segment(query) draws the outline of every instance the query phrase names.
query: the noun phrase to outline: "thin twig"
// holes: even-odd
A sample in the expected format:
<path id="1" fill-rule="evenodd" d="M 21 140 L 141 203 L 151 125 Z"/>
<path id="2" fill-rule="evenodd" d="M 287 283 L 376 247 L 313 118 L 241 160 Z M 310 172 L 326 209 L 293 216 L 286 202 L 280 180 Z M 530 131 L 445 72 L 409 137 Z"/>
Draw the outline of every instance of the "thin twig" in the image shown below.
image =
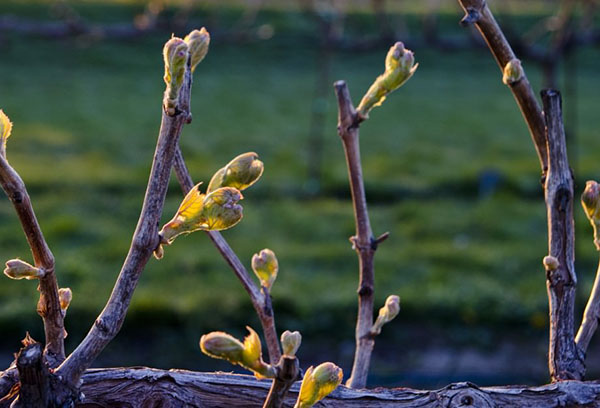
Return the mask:
<path id="1" fill-rule="evenodd" d="M 549 255 L 559 262 L 552 265 L 546 263 L 546 274 L 550 316 L 549 363 L 550 374 L 552 381 L 571 379 L 582 380 L 585 369 L 582 357 L 574 343 L 574 306 L 577 280 L 574 267 L 573 178 L 568 162 L 564 130 L 562 119 L 560 92 L 553 90 L 543 90 L 542 95 L 547 128 L 548 170 L 545 186 L 545 198 L 547 210 L 549 247 Z"/>
<path id="2" fill-rule="evenodd" d="M 121 328 L 133 294 L 141 274 L 146 264 L 159 243 L 158 226 L 162 212 L 174 157 L 178 140 L 189 113 L 185 111 L 179 111 L 173 116 L 169 116 L 163 108 L 161 125 L 151 171 L 142 209 L 129 251 L 109 300 L 87 335 L 74 351 L 57 370 L 57 374 L 70 384 L 77 384 L 82 374 L 115 336 Z M 191 74 L 188 60 L 184 83 L 181 91 L 188 90 L 191 85 Z"/>
<path id="3" fill-rule="evenodd" d="M 592 290 L 585 309 L 582 322 L 576 335 L 575 342 L 581 353 L 585 354 L 589 344 L 597 328 L 600 317 L 600 264 L 599 264 Z"/>
<path id="4" fill-rule="evenodd" d="M 367 208 L 360 157 L 359 138 L 359 125 L 360 121 L 350 98 L 348 87 L 344 81 L 339 81 L 334 84 L 338 105 L 338 133 L 343 143 L 348 170 L 356 227 L 356 235 L 350 238 L 359 260 L 358 312 L 356 330 L 356 347 L 352 372 L 347 384 L 350 388 L 362 388 L 366 387 L 371 355 L 374 345 L 374 339 L 370 332 L 373 322 L 374 282 L 374 265 L 373 260 L 376 249 L 376 245 L 371 228 Z"/>
<path id="5" fill-rule="evenodd" d="M 269 355 L 269 360 L 271 364 L 276 364 L 281 357 L 281 353 L 275 325 L 274 315 L 270 299 L 268 292 L 261 293 L 251 278 L 250 275 L 236 254 L 219 231 L 205 231 L 219 252 L 231 268 L 248 294 L 261 323 Z M 184 195 L 195 185 L 189 173 L 179 146 L 178 145 L 173 166 Z"/>
<path id="6" fill-rule="evenodd" d="M 458 0 L 466 13 L 460 24 L 475 24 L 483 37 L 502 71 L 508 63 L 517 59 L 511 47 L 487 5 L 485 0 Z M 547 174 L 548 160 L 546 146 L 544 121 L 540 107 L 530 84 L 524 72 L 519 80 L 508 84 L 520 108 L 528 127 L 538 155 L 542 171 L 542 178 Z"/>
<path id="7" fill-rule="evenodd" d="M 40 297 L 37 307 L 38 314 L 43 318 L 46 345 L 45 352 L 49 364 L 54 367 L 63 361 L 65 357 L 64 348 L 64 319 L 60 306 L 57 281 L 54 270 L 55 264 L 53 255 L 46 242 L 38 222 L 29 196 L 23 181 L 16 171 L 12 168 L 6 159 L 0 155 L 0 184 L 15 208 L 33 256 L 36 267 L 43 269 L 44 275 L 39 280 Z"/>
<path id="8" fill-rule="evenodd" d="M 273 380 L 269 393 L 264 403 L 263 408 L 280 408 L 282 407 L 288 392 L 296 380 L 297 381 L 300 377 L 300 371 L 298 359 L 294 356 L 283 355 L 277 366 L 277 375 Z"/>

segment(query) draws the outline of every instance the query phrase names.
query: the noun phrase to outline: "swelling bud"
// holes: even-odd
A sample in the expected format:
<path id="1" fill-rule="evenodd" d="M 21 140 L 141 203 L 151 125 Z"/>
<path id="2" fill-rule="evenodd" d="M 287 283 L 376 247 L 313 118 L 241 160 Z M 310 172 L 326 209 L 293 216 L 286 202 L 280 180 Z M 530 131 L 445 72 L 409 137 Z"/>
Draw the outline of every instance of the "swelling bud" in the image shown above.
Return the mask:
<path id="1" fill-rule="evenodd" d="M 8 277 L 16 280 L 25 279 L 30 280 L 34 279 L 38 279 L 44 276 L 44 273 L 42 269 L 33 266 L 28 263 L 18 259 L 13 259 L 6 262 L 6 267 L 3 272 Z"/>
<path id="2" fill-rule="evenodd" d="M 291 332 L 287 330 L 282 333 L 281 338 L 281 343 L 283 351 L 283 354 L 292 357 L 296 356 L 296 353 L 300 346 L 302 338 L 301 334 L 297 331 Z"/>
<path id="3" fill-rule="evenodd" d="M 324 398 L 336 389 L 342 381 L 343 375 L 343 370 L 331 362 L 326 362 L 314 368 L 311 366 L 306 372 L 303 379 L 298 399 L 294 408 L 309 408 Z"/>
<path id="4" fill-rule="evenodd" d="M 269 289 L 271 288 L 278 275 L 278 261 L 273 251 L 269 249 L 263 249 L 257 254 L 253 255 L 251 264 L 254 272 L 260 281 L 261 285 Z"/>
<path id="5" fill-rule="evenodd" d="M 275 369 L 263 361 L 262 356 L 261 344 L 257 333 L 252 328 L 248 327 L 249 335 L 245 338 L 243 343 L 227 333 L 221 332 L 213 332 L 202 336 L 200 340 L 200 347 L 202 352 L 214 358 L 224 359 L 235 365 L 239 365 L 253 372 L 257 378 L 274 378 L 276 374 Z"/>
<path id="6" fill-rule="evenodd" d="M 391 295 L 387 298 L 383 307 L 379 309 L 379 314 L 371 330 L 372 334 L 379 334 L 383 326 L 393 320 L 398 314 L 400 310 L 400 298 L 395 295 Z"/>
<path id="7" fill-rule="evenodd" d="M 505 66 L 503 70 L 503 76 L 502 80 L 505 85 L 511 85 L 521 80 L 524 75 L 524 71 L 521 64 L 521 61 L 517 59 L 513 59 L 508 62 Z"/>
<path id="8" fill-rule="evenodd" d="M 388 94 L 402 86 L 414 73 L 419 65 L 414 62 L 414 55 L 412 51 L 405 49 L 402 42 L 397 42 L 389 49 L 385 62 L 385 71 L 374 82 L 363 97 L 357 109 L 358 115 L 363 119 L 367 118 L 370 111 L 373 107 L 380 106 L 386 98 Z"/>
<path id="9" fill-rule="evenodd" d="M 190 56 L 191 69 L 193 73 L 198 64 L 204 59 L 208 52 L 210 41 L 210 35 L 206 29 L 203 27 L 199 30 L 194 30 L 185 37 L 184 40 L 188 46 L 188 52 Z"/>
<path id="10" fill-rule="evenodd" d="M 600 185 L 595 181 L 591 180 L 586 182 L 586 186 L 582 194 L 581 199 L 582 206 L 593 228 L 594 234 L 594 243 L 597 249 L 600 250 L 600 239 L 599 234 L 600 228 Z"/>
<path id="11" fill-rule="evenodd" d="M 173 116 L 176 114 L 177 103 L 180 91 L 183 84 L 188 56 L 188 46 L 185 41 L 176 37 L 172 37 L 165 45 L 163 51 L 165 70 L 164 80 L 166 84 L 164 100 L 165 109 L 168 115 Z"/>
<path id="12" fill-rule="evenodd" d="M 58 291 L 60 305 L 62 312 L 66 312 L 72 300 L 72 292 L 70 288 L 60 288 Z"/>
<path id="13" fill-rule="evenodd" d="M 240 155 L 231 160 L 226 166 L 218 170 L 212 177 L 206 192 L 213 191 L 221 187 L 233 187 L 241 191 L 253 185 L 261 176 L 264 169 L 264 165 L 262 161 L 258 160 L 258 155 L 253 152 L 249 152 Z"/>

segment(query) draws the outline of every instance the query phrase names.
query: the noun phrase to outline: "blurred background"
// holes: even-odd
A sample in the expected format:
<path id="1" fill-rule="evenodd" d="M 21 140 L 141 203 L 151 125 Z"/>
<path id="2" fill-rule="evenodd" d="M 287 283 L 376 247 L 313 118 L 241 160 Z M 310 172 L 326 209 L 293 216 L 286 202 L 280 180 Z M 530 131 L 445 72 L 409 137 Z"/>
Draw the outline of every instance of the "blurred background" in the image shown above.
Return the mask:
<path id="1" fill-rule="evenodd" d="M 160 121 L 163 80 L 162 46 L 172 33 L 178 36 L 205 25 L 213 37 L 209 54 L 196 71 L 192 97 L 193 123 L 185 128 L 180 142 L 194 180 L 208 182 L 213 173 L 241 152 L 256 151 L 265 164 L 264 178 L 245 193 L 243 222 L 223 234 L 249 269 L 252 254 L 267 246 L 277 253 L 281 269 L 272 294 L 278 330 L 301 330 L 304 342 L 298 354 L 303 367 L 329 359 L 342 366 L 349 376 L 353 356 L 358 261 L 348 242 L 354 227 L 344 156 L 336 130 L 337 111 L 331 84 L 345 78 L 356 104 L 382 68 L 387 49 L 399 39 L 414 51 L 420 67 L 412 79 L 374 111 L 360 129 L 366 191 L 374 233 L 391 232 L 376 254 L 376 310 L 390 293 L 401 296 L 402 309 L 395 321 L 385 326 L 376 343 L 369 385 L 435 387 L 463 379 L 480 384 L 547 383 L 547 300 L 542 259 L 547 253 L 547 232 L 539 166 L 527 128 L 497 66 L 475 30 L 457 25 L 463 14 L 456 1 L 332 0 L 158 0 L 0 1 L 0 106 L 15 123 L 7 156 L 27 184 L 39 220 L 54 253 L 59 283 L 75 292 L 66 320 L 69 352 L 80 341 L 107 300 L 126 253 L 139 214 Z M 211 371 L 233 369 L 200 353 L 197 340 L 207 331 L 224 330 L 241 337 L 246 325 L 261 328 L 246 293 L 204 233 L 179 238 L 161 261 L 151 260 L 141 279 L 122 331 L 96 362 L 100 366 L 141 365 Z M 569 152 L 579 197 L 587 179 L 600 178 L 600 118 L 600 15 L 597 1 L 509 0 L 488 2 L 522 61 L 536 92 L 550 85 L 562 91 Z M 36 282 L 0 279 L 0 361 L 7 367 L 27 330 L 38 340 L 43 339 L 42 323 L 36 313 Z M 593 245 L 591 229 L 578 203 L 576 207 L 578 294 L 576 316 L 579 321 L 593 281 L 598 257 Z M 32 257 L 8 199 L 0 199 L 0 260 Z M 600 339 L 595 337 L 588 353 L 589 378 L 600 376 Z M 169 188 L 163 222 L 171 218 L 182 198 L 175 181 Z"/>

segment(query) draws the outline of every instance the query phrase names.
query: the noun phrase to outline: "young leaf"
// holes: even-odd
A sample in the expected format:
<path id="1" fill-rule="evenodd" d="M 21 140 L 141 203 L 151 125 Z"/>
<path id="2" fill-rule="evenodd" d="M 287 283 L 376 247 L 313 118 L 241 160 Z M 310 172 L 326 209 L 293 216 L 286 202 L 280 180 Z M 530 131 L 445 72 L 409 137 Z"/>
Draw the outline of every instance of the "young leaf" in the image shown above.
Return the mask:
<path id="1" fill-rule="evenodd" d="M 298 399 L 294 408 L 309 408 L 324 398 L 336 389 L 343 379 L 343 370 L 331 362 L 325 362 L 315 368 L 311 366 L 306 372 L 303 379 Z"/>
<path id="2" fill-rule="evenodd" d="M 6 144 L 8 137 L 10 137 L 12 129 L 12 123 L 6 114 L 0 109 L 0 155 L 6 158 Z"/>
<path id="3" fill-rule="evenodd" d="M 163 226 L 160 232 L 162 239 L 162 243 L 171 244 L 176 237 L 182 234 L 187 234 L 197 230 L 222 230 L 230 228 L 239 222 L 243 216 L 243 208 L 237 202 L 243 198 L 242 194 L 236 189 L 228 187 L 218 189 L 208 194 L 202 194 L 200 190 L 201 182 L 191 189 L 185 197 L 173 219 Z"/>

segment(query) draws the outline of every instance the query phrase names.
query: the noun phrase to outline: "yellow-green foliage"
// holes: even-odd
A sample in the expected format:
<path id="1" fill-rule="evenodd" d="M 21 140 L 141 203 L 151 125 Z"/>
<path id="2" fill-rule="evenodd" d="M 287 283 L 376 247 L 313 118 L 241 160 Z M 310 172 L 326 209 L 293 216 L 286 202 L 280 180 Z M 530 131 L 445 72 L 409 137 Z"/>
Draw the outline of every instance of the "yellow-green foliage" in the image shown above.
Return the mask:
<path id="1" fill-rule="evenodd" d="M 385 62 L 385 70 L 383 74 L 379 76 L 371 86 L 363 97 L 357 109 L 358 114 L 366 119 L 371 109 L 382 104 L 388 94 L 397 89 L 402 85 L 413 75 L 419 65 L 414 63 L 414 56 L 412 51 L 405 49 L 402 42 L 397 42 L 389 49 Z"/>
<path id="2" fill-rule="evenodd" d="M 235 365 L 239 365 L 253 372 L 257 378 L 274 378 L 275 374 L 275 369 L 271 366 L 263 361 L 261 344 L 258 334 L 251 328 L 247 326 L 249 333 L 245 338 L 243 343 L 227 333 L 223 332 L 212 332 L 201 337 L 200 342 L 200 347 L 202 352 L 213 358 L 224 359 Z"/>

